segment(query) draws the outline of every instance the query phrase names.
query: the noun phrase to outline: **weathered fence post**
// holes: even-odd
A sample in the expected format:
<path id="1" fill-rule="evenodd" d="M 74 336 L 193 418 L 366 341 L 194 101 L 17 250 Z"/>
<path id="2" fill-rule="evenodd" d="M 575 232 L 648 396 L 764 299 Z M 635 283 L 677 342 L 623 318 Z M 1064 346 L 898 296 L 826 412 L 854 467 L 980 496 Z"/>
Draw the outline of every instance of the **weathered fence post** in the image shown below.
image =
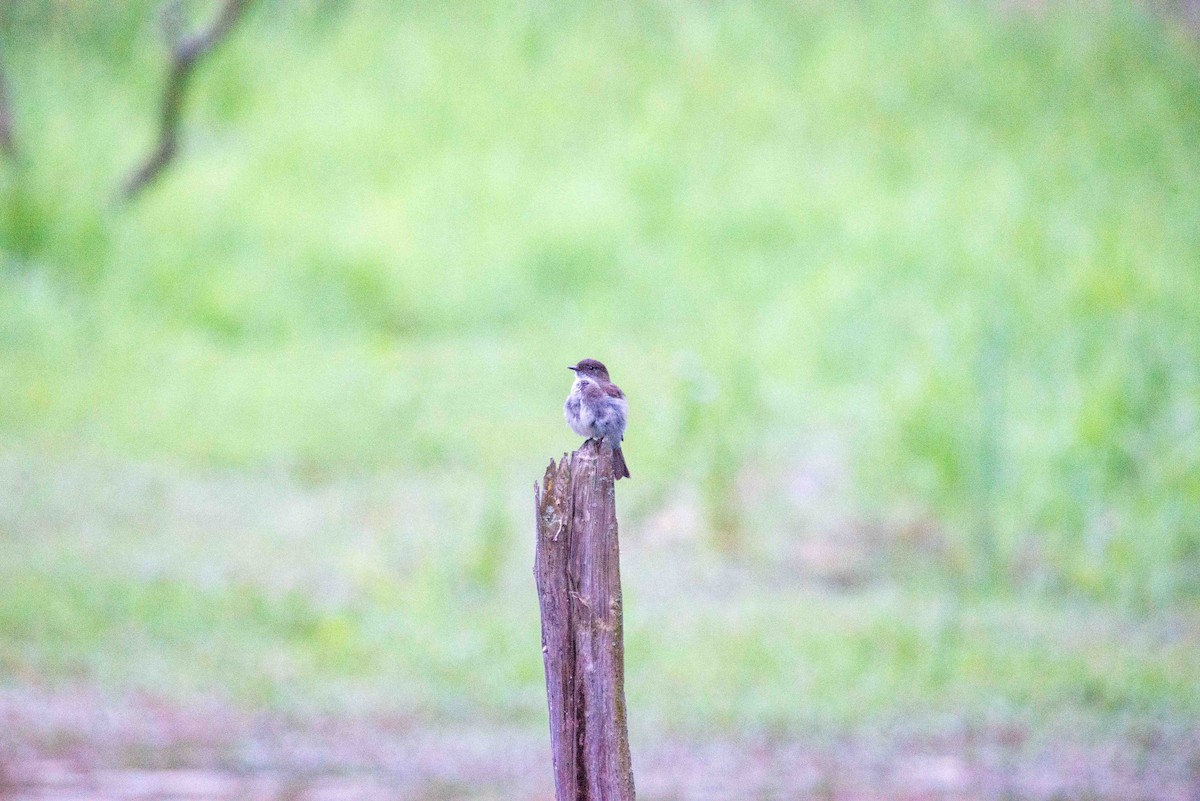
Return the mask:
<path id="1" fill-rule="evenodd" d="M 551 460 L 541 484 L 535 486 L 537 537 L 534 571 L 541 611 L 542 645 L 546 676 L 556 801 L 634 801 L 634 789 L 627 729 L 624 690 L 624 660 L 618 535 L 611 450 L 592 440 L 556 464 Z"/>

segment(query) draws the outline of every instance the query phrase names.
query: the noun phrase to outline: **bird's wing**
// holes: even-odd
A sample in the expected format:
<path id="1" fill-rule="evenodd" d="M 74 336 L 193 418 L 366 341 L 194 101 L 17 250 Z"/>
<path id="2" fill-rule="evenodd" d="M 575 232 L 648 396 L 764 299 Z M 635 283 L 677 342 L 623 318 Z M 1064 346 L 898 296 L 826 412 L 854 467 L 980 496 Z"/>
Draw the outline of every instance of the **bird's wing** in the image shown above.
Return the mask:
<path id="1" fill-rule="evenodd" d="M 616 385 L 611 383 L 608 383 L 601 386 L 605 394 L 610 397 L 624 400 L 625 396 L 621 389 Z"/>

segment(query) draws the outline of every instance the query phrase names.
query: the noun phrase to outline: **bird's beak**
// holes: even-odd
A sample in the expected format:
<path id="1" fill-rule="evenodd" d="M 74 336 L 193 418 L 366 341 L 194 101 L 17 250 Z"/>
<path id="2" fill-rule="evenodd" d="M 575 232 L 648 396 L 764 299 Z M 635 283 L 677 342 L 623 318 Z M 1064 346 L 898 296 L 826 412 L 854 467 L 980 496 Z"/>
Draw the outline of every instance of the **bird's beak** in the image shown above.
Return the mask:
<path id="1" fill-rule="evenodd" d="M 566 369 L 573 371 L 576 371 L 577 369 L 578 368 L 574 366 L 570 366 Z"/>

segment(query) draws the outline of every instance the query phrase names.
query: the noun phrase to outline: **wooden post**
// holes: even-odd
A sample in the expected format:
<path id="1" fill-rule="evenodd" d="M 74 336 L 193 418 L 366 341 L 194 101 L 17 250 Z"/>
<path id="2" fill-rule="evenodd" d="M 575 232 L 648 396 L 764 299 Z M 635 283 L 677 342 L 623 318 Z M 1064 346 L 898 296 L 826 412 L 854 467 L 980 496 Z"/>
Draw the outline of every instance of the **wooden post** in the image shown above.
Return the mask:
<path id="1" fill-rule="evenodd" d="M 551 460 L 540 486 L 535 484 L 537 539 L 534 571 L 541 611 L 542 643 L 548 699 L 556 801 L 634 801 L 634 790 L 624 696 L 624 662 L 618 534 L 611 450 L 592 440 L 556 464 Z"/>

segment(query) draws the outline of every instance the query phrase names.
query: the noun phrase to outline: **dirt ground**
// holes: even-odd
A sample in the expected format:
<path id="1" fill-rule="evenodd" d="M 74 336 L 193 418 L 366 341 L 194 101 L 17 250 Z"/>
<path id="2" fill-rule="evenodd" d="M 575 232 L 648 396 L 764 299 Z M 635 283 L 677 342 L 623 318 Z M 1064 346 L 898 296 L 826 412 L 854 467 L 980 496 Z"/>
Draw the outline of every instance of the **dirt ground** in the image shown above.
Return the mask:
<path id="1" fill-rule="evenodd" d="M 538 726 L 492 722 L 451 724 L 402 719 L 342 720 L 290 718 L 232 710 L 215 702 L 182 707 L 147 698 L 105 699 L 86 693 L 42 693 L 10 688 L 0 692 L 0 799 L 90 801 L 158 799 L 296 801 L 350 801 L 354 799 L 551 799 L 548 735 Z M 647 800 L 736 799 L 950 800 L 985 799 L 1056 801 L 1200 801 L 1200 731 L 1130 730 L 1100 738 L 1035 735 L 1016 726 L 985 730 L 950 725 L 940 732 L 897 725 L 883 731 L 816 737 L 779 733 L 705 735 L 642 731 L 635 721 L 632 742 L 638 795 Z"/>

